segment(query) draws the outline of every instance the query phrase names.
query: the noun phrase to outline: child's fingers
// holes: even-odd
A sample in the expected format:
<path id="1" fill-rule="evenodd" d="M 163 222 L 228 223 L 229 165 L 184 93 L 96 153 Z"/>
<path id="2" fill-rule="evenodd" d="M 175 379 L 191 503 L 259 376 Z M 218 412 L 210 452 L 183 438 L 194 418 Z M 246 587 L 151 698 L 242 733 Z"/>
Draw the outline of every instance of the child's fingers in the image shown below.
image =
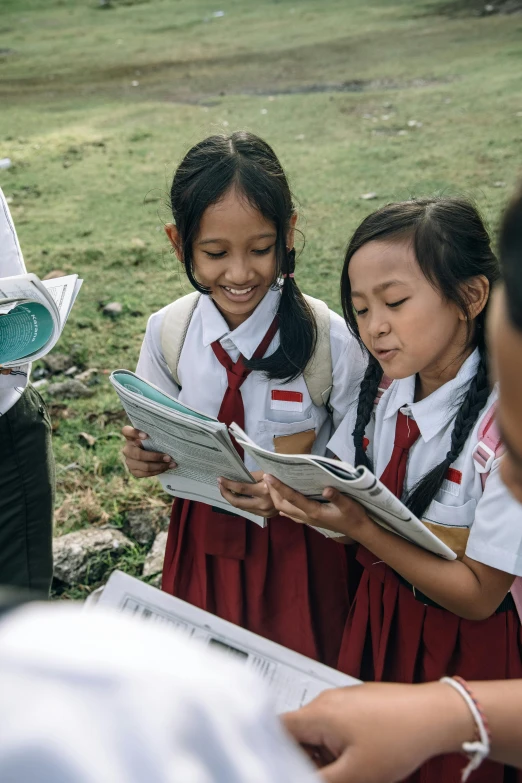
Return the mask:
<path id="1" fill-rule="evenodd" d="M 366 510 L 360 503 L 342 494 L 338 490 L 331 488 L 326 488 L 323 493 L 323 497 L 328 501 L 330 509 L 334 508 L 344 516 L 349 516 L 352 521 L 362 520 L 368 517 Z M 329 512 L 329 508 L 325 504 L 324 509 L 325 514 Z"/>
<path id="2" fill-rule="evenodd" d="M 125 457 L 145 462 L 154 462 L 167 463 L 174 462 L 170 456 L 160 452 L 148 451 L 136 445 L 132 442 L 127 442 L 122 451 Z"/>
<path id="3" fill-rule="evenodd" d="M 272 489 L 283 500 L 282 506 L 279 510 L 289 515 L 295 516 L 296 509 L 306 516 L 313 519 L 320 512 L 321 506 L 318 502 L 307 498 L 276 479 L 272 476 L 265 474 L 264 478 L 273 498 Z"/>
<path id="4" fill-rule="evenodd" d="M 177 467 L 176 463 L 171 460 L 168 456 L 145 451 L 134 447 L 130 447 L 125 455 L 126 464 L 132 474 L 138 477 L 155 475 Z"/>
<path id="5" fill-rule="evenodd" d="M 130 472 L 137 478 L 154 476 L 162 473 L 169 469 L 169 465 L 159 462 L 144 462 L 136 460 L 128 459 L 127 464 Z"/>
<path id="6" fill-rule="evenodd" d="M 145 433 L 129 425 L 127 425 L 122 428 L 122 433 L 125 438 L 132 441 L 137 440 L 143 440 L 148 437 Z"/>
<path id="7" fill-rule="evenodd" d="M 259 481 L 254 484 L 231 481 L 222 477 L 218 481 L 219 485 L 224 488 L 237 494 L 256 497 L 268 497 L 269 495 L 268 489 L 264 481 Z"/>
<path id="8" fill-rule="evenodd" d="M 265 517 L 271 517 L 277 515 L 277 511 L 274 507 L 271 500 L 270 495 L 266 493 L 260 496 L 247 496 L 238 494 L 234 491 L 228 489 L 223 485 L 223 480 L 219 480 L 219 488 L 222 496 L 226 500 L 233 506 L 239 509 L 252 512 Z M 255 485 L 245 484 L 245 491 L 248 491 L 248 488 Z M 229 482 L 237 485 L 239 484 L 235 482 Z"/>

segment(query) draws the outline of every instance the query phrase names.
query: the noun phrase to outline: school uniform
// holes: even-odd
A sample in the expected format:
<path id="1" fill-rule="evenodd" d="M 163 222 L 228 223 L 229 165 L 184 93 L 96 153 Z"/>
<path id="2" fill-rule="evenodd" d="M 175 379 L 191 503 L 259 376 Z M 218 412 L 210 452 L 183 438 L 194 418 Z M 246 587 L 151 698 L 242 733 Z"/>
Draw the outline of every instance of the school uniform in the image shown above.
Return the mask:
<path id="1" fill-rule="evenodd" d="M 520 622 L 510 594 L 490 618 L 482 621 L 466 620 L 436 605 L 363 547 L 359 547 L 358 558 L 364 570 L 346 627 L 339 659 L 339 669 L 369 679 L 411 683 L 436 680 L 445 675 L 459 674 L 467 680 L 518 678 L 522 677 L 522 636 Z M 498 397 L 494 388 L 458 459 L 449 469 L 442 487 L 422 518 L 425 524 L 459 554 L 514 575 L 522 576 L 522 507 L 512 496 L 501 480 L 499 469 L 501 458 L 495 459 L 484 488 L 472 457 L 482 420 Z M 396 494 L 405 496 L 429 470 L 442 461 L 449 450 L 454 421 L 461 402 L 477 370 L 479 355 L 477 349 L 466 361 L 455 378 L 421 401 L 414 402 L 415 377 L 394 381 L 382 397 L 367 429 L 368 453 L 374 465 L 374 472 L 391 488 L 390 466 L 402 421 L 405 439 L 414 425 L 417 429 L 417 439 L 403 447 L 409 448 L 402 488 Z M 462 757 L 451 756 L 431 761 L 408 780 L 423 783 L 458 783 L 462 766 Z M 328 445 L 342 458 L 353 461 L 354 451 L 352 433 L 356 415 L 350 412 Z M 487 762 L 473 775 L 477 783 L 500 783 L 522 780 L 522 775 L 502 765 Z"/>
<path id="2" fill-rule="evenodd" d="M 309 528 L 280 517 L 269 520 L 265 529 L 241 517 L 215 512 L 203 504 L 176 499 L 173 508 L 163 572 L 163 590 L 299 652 L 335 666 L 343 628 L 349 605 L 349 571 L 345 548 Z M 248 361 L 261 346 L 266 357 L 279 347 L 279 333 L 273 326 L 281 292 L 270 289 L 248 320 L 232 331 L 209 296 L 201 296 L 190 322 L 177 368 L 182 389 L 176 385 L 161 351 L 161 330 L 166 308 L 150 317 L 136 373 L 203 412 L 227 421 L 224 409 L 230 387 L 226 361 L 236 362 L 242 354 Z M 312 403 L 303 375 L 290 383 L 267 379 L 263 373 L 253 372 L 240 381 L 241 404 L 236 419 L 254 441 L 266 449 L 294 453 L 324 453 L 333 428 L 341 421 L 357 391 L 366 363 L 362 352 L 339 316 L 330 312 L 330 342 L 332 354 L 333 387 L 330 399 L 332 414 Z M 244 461 L 249 470 L 260 469 L 247 454 Z M 350 576 L 355 577 L 355 565 Z"/>
<path id="3" fill-rule="evenodd" d="M 0 585 L 9 585 L 49 592 L 52 576 L 52 526 L 55 478 L 51 439 L 51 424 L 45 404 L 38 392 L 29 384 L 30 364 L 24 364 L 13 369 L 9 375 L 0 375 Z M 22 254 L 6 200 L 0 188 L 0 278 L 26 273 Z"/>

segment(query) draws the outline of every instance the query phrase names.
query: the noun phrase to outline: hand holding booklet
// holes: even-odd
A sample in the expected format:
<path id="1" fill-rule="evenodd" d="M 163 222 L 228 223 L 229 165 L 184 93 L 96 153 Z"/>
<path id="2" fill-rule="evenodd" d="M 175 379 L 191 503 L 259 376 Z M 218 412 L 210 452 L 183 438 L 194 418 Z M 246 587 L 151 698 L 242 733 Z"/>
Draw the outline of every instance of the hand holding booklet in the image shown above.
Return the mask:
<path id="1" fill-rule="evenodd" d="M 12 368 L 37 359 L 49 353 L 59 339 L 83 281 L 75 274 L 53 279 L 41 281 L 35 274 L 24 274 L 0 279 L 0 367 Z"/>
<path id="2" fill-rule="evenodd" d="M 157 476 L 163 487 L 169 494 L 188 499 L 203 502 L 221 510 L 243 516 L 262 526 L 266 526 L 266 520 L 259 516 L 236 509 L 221 496 L 217 482 L 219 477 L 245 483 L 255 483 L 254 479 L 245 466 L 231 440 L 226 426 L 214 418 L 206 415 L 168 395 L 152 384 L 127 370 L 117 370 L 111 374 L 110 379 L 134 427 L 147 434 L 148 438 L 143 444 L 145 449 L 169 454 L 178 466 Z"/>
<path id="3" fill-rule="evenodd" d="M 254 483 L 254 479 L 245 466 L 233 444 L 226 425 L 184 404 L 128 370 L 116 370 L 110 379 L 134 427 L 146 433 L 150 437 L 143 444 L 145 448 L 170 455 L 179 467 L 169 470 L 159 476 L 162 485 L 169 494 L 202 502 L 247 518 L 262 526 L 266 525 L 266 519 L 232 507 L 220 494 L 216 480 L 221 476 L 237 482 Z M 378 524 L 423 548 L 447 559 L 455 559 L 455 553 L 435 535 L 365 467 L 356 468 L 344 462 L 315 455 L 299 454 L 295 455 L 279 454 L 260 448 L 235 423 L 229 428 L 236 441 L 252 458 L 264 472 L 271 474 L 295 490 L 312 499 L 322 501 L 322 491 L 331 486 L 362 504 Z M 335 537 L 340 535 L 318 527 L 324 535 Z"/>
<path id="4" fill-rule="evenodd" d="M 438 538 L 418 519 L 410 511 L 401 501 L 365 467 L 355 468 L 345 462 L 315 455 L 290 455 L 273 453 L 258 446 L 235 424 L 231 424 L 230 431 L 235 439 L 266 473 L 271 474 L 285 484 L 309 498 L 324 502 L 322 495 L 324 489 L 331 487 L 359 502 L 377 523 L 413 543 L 446 559 L 456 559 L 456 554 Z M 340 535 L 318 527 L 323 534 L 334 537 Z"/>
<path id="5" fill-rule="evenodd" d="M 310 701 L 323 691 L 329 688 L 359 684 L 358 680 L 268 640 L 142 582 L 119 571 L 114 571 L 105 586 L 91 595 L 86 603 L 89 610 L 95 610 L 97 606 L 114 608 L 124 613 L 143 618 L 151 622 L 163 624 L 201 643 L 232 656 L 264 680 L 274 696 L 278 713 L 297 709 Z"/>

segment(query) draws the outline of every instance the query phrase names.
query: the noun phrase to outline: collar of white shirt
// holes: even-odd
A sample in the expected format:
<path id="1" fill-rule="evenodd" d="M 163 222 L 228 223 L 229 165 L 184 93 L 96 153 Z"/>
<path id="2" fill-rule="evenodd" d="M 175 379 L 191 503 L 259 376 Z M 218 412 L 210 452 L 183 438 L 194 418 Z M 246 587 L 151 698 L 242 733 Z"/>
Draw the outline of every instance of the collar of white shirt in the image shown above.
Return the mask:
<path id="1" fill-rule="evenodd" d="M 384 415 L 384 420 L 396 415 L 399 410 L 407 408 L 407 413 L 412 416 L 418 425 L 423 441 L 427 442 L 442 430 L 461 405 L 464 393 L 471 379 L 476 373 L 480 358 L 480 352 L 476 349 L 465 361 L 454 379 L 446 383 L 430 395 L 419 402 L 414 402 L 415 384 L 415 376 L 410 376 L 396 381 L 391 385 Z"/>
<path id="2" fill-rule="evenodd" d="M 263 298 L 250 317 L 238 327 L 231 331 L 225 320 L 209 295 L 204 295 L 200 298 L 198 308 L 202 319 L 203 343 L 206 347 L 216 340 L 221 341 L 225 338 L 233 343 L 233 344 L 246 359 L 250 360 L 268 330 L 279 307 L 280 291 L 270 289 Z"/>

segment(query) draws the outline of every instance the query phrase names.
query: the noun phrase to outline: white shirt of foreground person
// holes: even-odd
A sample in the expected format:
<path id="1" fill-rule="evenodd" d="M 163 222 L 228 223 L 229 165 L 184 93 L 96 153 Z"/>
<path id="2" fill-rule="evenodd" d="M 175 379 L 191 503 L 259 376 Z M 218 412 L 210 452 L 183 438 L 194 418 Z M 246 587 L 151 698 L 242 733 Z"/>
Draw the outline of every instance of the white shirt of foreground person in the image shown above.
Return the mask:
<path id="1" fill-rule="evenodd" d="M 178 373 L 182 389 L 177 386 L 165 361 L 161 346 L 161 329 L 166 308 L 155 313 L 149 318 L 136 373 L 169 394 L 211 416 L 217 416 L 228 385 L 226 370 L 218 361 L 210 345 L 217 339 L 235 363 L 241 355 L 250 360 L 272 323 L 280 301 L 280 291 L 269 290 L 250 317 L 232 332 L 210 296 L 201 296 L 189 325 L 179 360 Z M 330 336 L 333 388 L 329 402 L 332 412 L 331 420 L 325 407 L 317 407 L 311 400 L 303 374 L 287 384 L 279 380 L 269 380 L 260 372 L 251 373 L 241 387 L 245 413 L 245 432 L 261 447 L 274 451 L 277 439 L 286 438 L 286 451 L 292 451 L 291 436 L 314 431 L 315 437 L 311 450 L 316 454 L 324 454 L 328 440 L 347 412 L 350 401 L 355 398 L 367 363 L 365 355 L 339 315 L 330 310 Z M 291 392 L 300 393 L 302 402 L 290 404 L 276 400 L 277 392 Z M 279 333 L 276 333 L 265 355 L 271 355 L 279 346 Z M 257 468 L 255 462 L 246 454 L 245 463 L 249 471 Z"/>
<path id="2" fill-rule="evenodd" d="M 317 778 L 300 751 L 284 735 L 262 682 L 222 653 L 212 652 L 170 630 L 106 611 L 86 612 L 76 606 L 39 605 L 25 606 L 0 622 L 0 782 L 5 783 L 288 783 L 317 783 Z"/>
<path id="3" fill-rule="evenodd" d="M 4 193 L 0 187 L 0 278 L 23 274 L 25 274 L 26 270 L 20 246 Z M 6 414 L 19 399 L 27 384 L 31 364 L 25 364 L 13 369 L 9 375 L 0 375 L 0 415 Z"/>

